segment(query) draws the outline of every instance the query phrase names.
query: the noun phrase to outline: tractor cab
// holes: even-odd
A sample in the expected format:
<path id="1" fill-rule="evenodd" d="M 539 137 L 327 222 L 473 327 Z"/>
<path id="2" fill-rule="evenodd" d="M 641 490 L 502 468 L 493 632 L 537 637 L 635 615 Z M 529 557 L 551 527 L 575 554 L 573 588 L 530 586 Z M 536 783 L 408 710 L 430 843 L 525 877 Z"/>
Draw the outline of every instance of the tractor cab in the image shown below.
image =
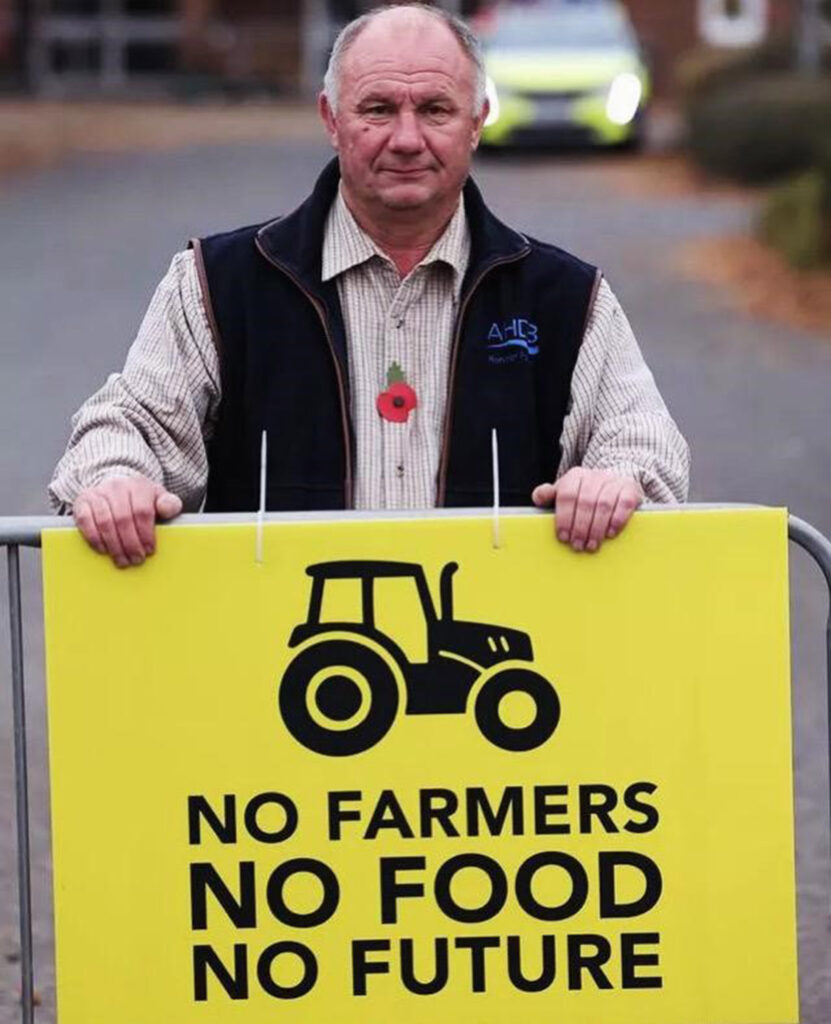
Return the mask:
<path id="1" fill-rule="evenodd" d="M 321 563 L 310 566 L 306 570 L 312 581 L 307 621 L 293 630 L 290 642 L 292 647 L 313 635 L 336 630 L 346 630 L 373 637 L 393 638 L 412 662 L 426 662 L 429 656 L 430 638 L 438 621 L 452 617 L 452 578 L 459 565 L 452 561 L 442 569 L 440 585 L 440 606 L 437 610 L 421 564 L 414 563 L 358 560 Z"/>

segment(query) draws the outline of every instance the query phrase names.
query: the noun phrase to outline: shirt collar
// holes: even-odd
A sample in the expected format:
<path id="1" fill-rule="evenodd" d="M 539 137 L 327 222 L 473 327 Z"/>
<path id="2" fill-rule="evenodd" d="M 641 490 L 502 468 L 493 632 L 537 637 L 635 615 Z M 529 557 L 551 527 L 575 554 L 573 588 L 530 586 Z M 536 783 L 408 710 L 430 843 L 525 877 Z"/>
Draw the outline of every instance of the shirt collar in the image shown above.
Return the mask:
<path id="1" fill-rule="evenodd" d="M 327 281 L 376 257 L 390 263 L 389 258 L 357 223 L 339 189 L 336 198 L 331 207 L 325 224 L 322 252 L 322 281 Z M 470 237 L 463 199 L 460 195 L 456 210 L 444 231 L 418 266 L 441 262 L 450 267 L 454 275 L 454 293 L 458 299 L 470 254 Z"/>

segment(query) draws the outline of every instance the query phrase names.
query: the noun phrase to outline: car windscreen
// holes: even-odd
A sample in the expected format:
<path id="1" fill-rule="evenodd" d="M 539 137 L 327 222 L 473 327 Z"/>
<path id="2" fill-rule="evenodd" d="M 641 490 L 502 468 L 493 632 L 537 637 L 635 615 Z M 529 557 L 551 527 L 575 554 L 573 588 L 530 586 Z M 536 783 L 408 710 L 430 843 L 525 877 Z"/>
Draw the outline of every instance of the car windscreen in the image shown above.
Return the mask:
<path id="1" fill-rule="evenodd" d="M 630 48 L 634 45 L 633 34 L 625 19 L 615 10 L 565 9 L 527 9 L 518 8 L 501 14 L 495 21 L 492 31 L 486 34 L 484 40 L 487 47 L 503 49 L 562 49 L 566 50 Z"/>

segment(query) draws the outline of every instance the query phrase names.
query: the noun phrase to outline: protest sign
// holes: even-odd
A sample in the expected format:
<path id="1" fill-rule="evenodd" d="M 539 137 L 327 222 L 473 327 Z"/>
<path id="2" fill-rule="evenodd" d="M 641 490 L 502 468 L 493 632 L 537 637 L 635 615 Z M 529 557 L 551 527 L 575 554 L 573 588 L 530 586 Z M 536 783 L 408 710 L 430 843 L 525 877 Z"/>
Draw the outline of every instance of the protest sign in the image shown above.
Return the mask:
<path id="1" fill-rule="evenodd" d="M 119 572 L 70 531 L 46 532 L 44 548 L 59 1011 L 62 1024 L 311 1022 L 566 1021 L 570 1024 L 768 1024 L 798 1020 L 787 610 L 786 516 L 778 509 L 642 514 L 598 556 L 578 556 L 554 540 L 549 515 L 503 516 L 499 549 L 485 517 L 281 522 L 265 525 L 263 564 L 256 564 L 253 525 L 161 528 L 157 555 L 138 571 Z"/>

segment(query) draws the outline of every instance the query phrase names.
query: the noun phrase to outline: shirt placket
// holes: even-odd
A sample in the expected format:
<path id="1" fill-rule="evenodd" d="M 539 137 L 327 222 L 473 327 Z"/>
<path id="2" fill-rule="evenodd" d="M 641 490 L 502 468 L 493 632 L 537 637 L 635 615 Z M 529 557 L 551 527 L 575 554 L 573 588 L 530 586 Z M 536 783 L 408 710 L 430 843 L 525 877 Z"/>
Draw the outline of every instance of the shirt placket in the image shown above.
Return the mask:
<path id="1" fill-rule="evenodd" d="M 413 377 L 413 352 L 407 315 L 421 271 L 417 269 L 398 287 L 386 314 L 384 334 L 384 364 L 382 386 L 387 388 L 387 373 L 395 362 L 404 373 L 405 381 L 417 392 L 416 383 Z M 412 418 L 418 414 L 417 409 L 412 411 L 404 423 L 382 420 L 384 493 L 386 508 L 397 509 L 406 507 L 413 467 L 409 463 L 409 440 Z"/>

